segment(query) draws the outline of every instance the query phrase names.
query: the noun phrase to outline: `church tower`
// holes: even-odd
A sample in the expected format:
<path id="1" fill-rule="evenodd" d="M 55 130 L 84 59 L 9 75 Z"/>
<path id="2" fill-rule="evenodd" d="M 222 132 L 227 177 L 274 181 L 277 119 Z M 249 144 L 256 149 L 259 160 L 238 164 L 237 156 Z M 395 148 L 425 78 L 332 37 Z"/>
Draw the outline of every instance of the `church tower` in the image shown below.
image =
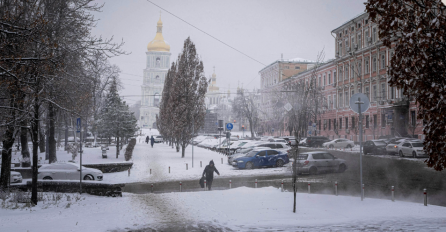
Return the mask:
<path id="1" fill-rule="evenodd" d="M 143 83 L 141 87 L 141 91 L 142 95 L 141 99 L 140 118 L 140 128 L 156 128 L 156 115 L 159 115 L 159 106 L 164 85 L 164 81 L 168 71 L 170 63 L 170 46 L 164 39 L 162 33 L 163 24 L 160 18 L 157 24 L 157 29 L 155 37 L 147 46 L 146 59 L 146 67 L 143 71 Z"/>

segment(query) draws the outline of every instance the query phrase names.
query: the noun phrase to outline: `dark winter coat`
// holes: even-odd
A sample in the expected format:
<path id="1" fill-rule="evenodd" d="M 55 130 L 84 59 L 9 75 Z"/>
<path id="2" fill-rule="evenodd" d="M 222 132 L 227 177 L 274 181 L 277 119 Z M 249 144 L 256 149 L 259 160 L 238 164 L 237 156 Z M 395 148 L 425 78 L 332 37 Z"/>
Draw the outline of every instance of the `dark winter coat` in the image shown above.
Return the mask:
<path id="1" fill-rule="evenodd" d="M 147 144 L 149 140 L 149 136 L 147 136 L 145 140 L 146 140 L 146 142 Z"/>
<path id="2" fill-rule="evenodd" d="M 152 147 L 155 142 L 155 140 L 153 136 L 151 138 L 151 143 Z"/>
<path id="3" fill-rule="evenodd" d="M 202 176 L 205 176 L 206 174 L 206 179 L 207 181 L 212 180 L 213 180 L 213 175 L 215 171 L 218 175 L 220 175 L 214 164 L 215 163 L 211 160 L 209 164 L 209 165 L 206 166 L 203 172 Z M 212 163 L 212 167 L 211 165 Z"/>

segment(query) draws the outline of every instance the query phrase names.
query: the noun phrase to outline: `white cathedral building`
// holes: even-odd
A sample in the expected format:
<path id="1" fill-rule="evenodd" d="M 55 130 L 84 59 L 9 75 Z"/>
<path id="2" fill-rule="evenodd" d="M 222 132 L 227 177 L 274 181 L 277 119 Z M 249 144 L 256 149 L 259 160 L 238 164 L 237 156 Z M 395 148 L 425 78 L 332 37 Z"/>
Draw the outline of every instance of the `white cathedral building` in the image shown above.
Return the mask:
<path id="1" fill-rule="evenodd" d="M 159 106 L 164 85 L 164 81 L 168 71 L 170 63 L 170 46 L 164 39 L 162 33 L 162 23 L 161 16 L 157 24 L 157 31 L 154 39 L 147 45 L 146 60 L 146 67 L 143 71 L 143 83 L 141 87 L 141 103 L 139 124 L 141 128 L 156 128 L 156 117 L 159 113 Z"/>

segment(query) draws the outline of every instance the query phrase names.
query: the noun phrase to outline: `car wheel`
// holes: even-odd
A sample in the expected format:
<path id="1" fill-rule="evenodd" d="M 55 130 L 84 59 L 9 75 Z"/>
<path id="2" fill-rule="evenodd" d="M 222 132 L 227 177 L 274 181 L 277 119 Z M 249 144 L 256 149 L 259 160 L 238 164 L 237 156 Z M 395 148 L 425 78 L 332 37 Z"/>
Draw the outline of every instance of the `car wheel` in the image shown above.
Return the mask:
<path id="1" fill-rule="evenodd" d="M 400 151 L 399 154 L 400 157 L 404 157 L 404 155 L 402 151 Z"/>
<path id="2" fill-rule="evenodd" d="M 352 147 L 349 143 L 346 148 L 352 148 Z"/>
<path id="3" fill-rule="evenodd" d="M 413 156 L 413 158 L 417 158 L 416 152 L 414 150 L 412 154 Z"/>
<path id="4" fill-rule="evenodd" d="M 84 180 L 94 180 L 94 178 L 90 175 L 86 175 L 84 178 Z"/>
<path id="5" fill-rule="evenodd" d="M 338 172 L 341 173 L 345 172 L 346 168 L 347 167 L 343 164 L 342 163 L 339 167 Z"/>
<path id="6" fill-rule="evenodd" d="M 332 149 L 335 147 L 333 145 L 329 145 L 329 148 Z"/>
<path id="7" fill-rule="evenodd" d="M 247 162 L 245 166 L 246 169 L 252 169 L 253 168 L 253 164 L 251 162 Z"/>
<path id="8" fill-rule="evenodd" d="M 276 163 L 276 167 L 282 167 L 284 164 L 283 160 L 277 160 Z"/>
<path id="9" fill-rule="evenodd" d="M 47 176 L 42 179 L 44 180 L 53 180 L 53 178 L 48 176 Z"/>
<path id="10" fill-rule="evenodd" d="M 309 171 L 309 174 L 312 175 L 316 175 L 318 172 L 316 167 L 311 167 Z"/>

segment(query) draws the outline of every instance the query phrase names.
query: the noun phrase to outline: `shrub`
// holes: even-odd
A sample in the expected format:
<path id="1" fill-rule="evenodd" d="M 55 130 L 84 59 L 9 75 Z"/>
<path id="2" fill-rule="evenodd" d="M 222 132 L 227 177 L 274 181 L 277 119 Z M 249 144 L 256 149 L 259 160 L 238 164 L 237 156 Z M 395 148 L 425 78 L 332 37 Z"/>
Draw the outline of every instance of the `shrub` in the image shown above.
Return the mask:
<path id="1" fill-rule="evenodd" d="M 134 147 L 136 144 L 136 138 L 132 138 L 126 148 L 125 155 L 125 160 L 128 161 L 132 159 L 132 155 Z"/>

